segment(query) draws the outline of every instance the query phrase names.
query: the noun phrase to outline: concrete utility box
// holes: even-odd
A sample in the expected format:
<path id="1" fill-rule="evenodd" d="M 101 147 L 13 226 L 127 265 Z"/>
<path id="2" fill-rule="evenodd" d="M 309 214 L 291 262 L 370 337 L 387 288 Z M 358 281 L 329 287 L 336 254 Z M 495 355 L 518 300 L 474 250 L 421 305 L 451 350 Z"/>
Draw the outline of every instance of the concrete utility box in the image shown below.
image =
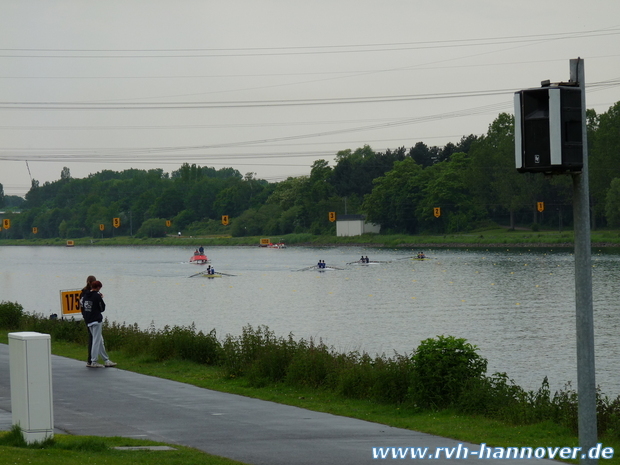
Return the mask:
<path id="1" fill-rule="evenodd" d="M 380 233 L 380 225 L 376 225 L 371 223 L 366 223 L 364 215 L 339 215 L 337 219 L 337 236 L 355 236 L 367 233 Z"/>
<path id="2" fill-rule="evenodd" d="M 51 358 L 51 335 L 34 332 L 8 333 L 9 345 L 10 377 L 12 417 L 13 424 L 20 426 L 26 442 L 31 443 L 44 440 L 49 437 L 53 437 L 53 408 Z"/>

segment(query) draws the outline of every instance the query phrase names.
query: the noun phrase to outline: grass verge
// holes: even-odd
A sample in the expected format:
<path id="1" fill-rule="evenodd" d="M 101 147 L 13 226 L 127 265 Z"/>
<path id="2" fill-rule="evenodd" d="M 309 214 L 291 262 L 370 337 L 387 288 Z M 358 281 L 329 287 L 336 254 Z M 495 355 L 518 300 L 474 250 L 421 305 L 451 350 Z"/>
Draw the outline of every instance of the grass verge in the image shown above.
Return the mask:
<path id="1" fill-rule="evenodd" d="M 375 402 L 343 398 L 327 390 L 289 386 L 282 383 L 271 384 L 261 387 L 250 387 L 245 379 L 226 377 L 223 368 L 177 359 L 157 361 L 148 356 L 131 356 L 119 350 L 111 354 L 122 369 L 194 385 L 200 387 L 261 399 L 318 411 L 360 419 L 474 443 L 483 443 L 495 447 L 573 447 L 578 445 L 578 439 L 569 429 L 548 421 L 534 424 L 517 426 L 480 416 L 459 414 L 449 410 L 433 412 L 421 412 Z M 52 341 L 53 354 L 80 360 L 85 359 L 85 349 L 82 345 L 59 341 Z M 620 441 L 614 438 L 601 438 L 604 447 L 620 448 Z M 7 331 L 0 331 L 0 343 L 8 343 Z M 604 461 L 609 464 L 620 464 L 620 458 L 614 458 Z M 188 463 L 220 463 L 216 462 L 183 462 Z"/>
<path id="2" fill-rule="evenodd" d="M 0 434 L 0 454 L 3 463 L 8 464 L 66 465 L 101 464 L 112 465 L 141 464 L 148 465 L 155 463 L 162 465 L 194 464 L 217 465 L 244 465 L 240 462 L 206 454 L 193 448 L 156 442 L 119 437 L 104 437 L 55 435 L 51 441 L 25 447 L 21 444 L 16 444 L 15 438 L 16 432 L 12 431 Z M 153 450 L 143 449 L 152 446 L 169 446 L 172 450 Z M 141 449 L 123 450 L 115 449 L 119 447 L 128 447 Z"/>
<path id="3" fill-rule="evenodd" d="M 367 234 L 359 236 L 338 237 L 333 235 L 292 234 L 270 237 L 273 242 L 283 242 L 288 245 L 311 246 L 330 246 L 334 245 L 349 246 L 394 247 L 502 247 L 506 246 L 519 247 L 572 247 L 574 242 L 573 231 L 554 231 L 510 230 L 506 228 L 497 227 L 461 233 L 412 235 Z M 127 236 L 119 236 L 107 238 L 68 238 L 74 241 L 75 246 L 86 246 L 90 245 L 103 246 L 137 246 L 141 245 L 162 246 L 181 246 L 194 248 L 197 240 L 205 247 L 222 246 L 258 246 L 261 236 L 235 237 L 223 235 L 198 235 L 178 237 L 174 235 L 161 238 L 139 238 Z M 620 230 L 597 230 L 591 232 L 591 240 L 593 247 L 620 247 Z M 0 245 L 31 245 L 66 246 L 67 238 L 50 238 L 48 239 L 0 239 Z"/>

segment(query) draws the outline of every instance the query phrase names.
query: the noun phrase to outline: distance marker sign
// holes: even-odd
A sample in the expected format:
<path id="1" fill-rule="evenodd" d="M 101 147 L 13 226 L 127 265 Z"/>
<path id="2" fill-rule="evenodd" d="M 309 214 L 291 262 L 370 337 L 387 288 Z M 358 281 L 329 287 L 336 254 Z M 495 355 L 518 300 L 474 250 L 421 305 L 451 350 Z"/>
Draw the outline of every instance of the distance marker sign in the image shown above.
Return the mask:
<path id="1" fill-rule="evenodd" d="M 60 291 L 61 307 L 61 312 L 63 316 L 68 315 L 73 315 L 71 316 L 80 315 L 81 317 L 81 313 L 79 299 L 81 290 L 70 290 Z"/>

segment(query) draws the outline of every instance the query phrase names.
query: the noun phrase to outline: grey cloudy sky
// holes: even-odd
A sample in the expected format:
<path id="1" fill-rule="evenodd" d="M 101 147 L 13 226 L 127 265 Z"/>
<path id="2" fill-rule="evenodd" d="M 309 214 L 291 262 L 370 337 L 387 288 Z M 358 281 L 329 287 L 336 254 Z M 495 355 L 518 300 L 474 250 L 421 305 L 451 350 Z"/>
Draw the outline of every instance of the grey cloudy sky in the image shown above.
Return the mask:
<path id="1" fill-rule="evenodd" d="M 515 90 L 539 86 L 542 80 L 560 81 L 569 79 L 569 59 L 584 58 L 588 107 L 602 113 L 620 99 L 620 0 L 602 0 L 553 2 L 548 0 L 247 0 L 210 1 L 206 0 L 3 0 L 0 4 L 0 177 L 6 195 L 24 195 L 30 187 L 30 175 L 41 183 L 58 179 L 63 166 L 69 167 L 74 178 L 105 170 L 162 168 L 169 173 L 185 162 L 218 168 L 230 166 L 271 181 L 308 174 L 315 159 L 333 161 L 337 151 L 370 145 L 376 151 L 423 143 L 442 146 L 469 134 L 483 135 L 500 112 L 512 112 L 512 97 Z"/>

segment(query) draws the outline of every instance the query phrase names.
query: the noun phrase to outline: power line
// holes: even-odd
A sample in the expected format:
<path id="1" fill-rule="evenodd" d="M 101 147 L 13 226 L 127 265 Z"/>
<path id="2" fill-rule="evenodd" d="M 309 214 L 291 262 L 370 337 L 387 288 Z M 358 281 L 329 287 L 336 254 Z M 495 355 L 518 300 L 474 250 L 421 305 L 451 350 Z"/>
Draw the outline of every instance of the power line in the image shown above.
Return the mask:
<path id="1" fill-rule="evenodd" d="M 76 102 L 22 102 L 14 101 L 0 102 L 1 109 L 45 110 L 151 110 L 223 108 L 242 108 L 296 106 L 344 104 L 376 103 L 457 98 L 505 95 L 514 92 L 514 89 L 498 89 L 496 90 L 488 90 L 457 92 L 380 96 L 323 98 L 309 99 L 271 100 L 257 101 L 187 102 L 133 103 L 132 102 L 114 103 Z"/>
<path id="2" fill-rule="evenodd" d="M 134 49 L 55 49 L 33 48 L 2 48 L 0 51 L 7 52 L 82 53 L 127 53 L 122 55 L 0 55 L 3 58 L 176 58 L 224 57 L 239 56 L 266 56 L 316 54 L 355 53 L 394 51 L 418 49 L 430 49 L 479 46 L 561 40 L 612 35 L 620 34 L 620 28 L 614 27 L 610 28 L 587 31 L 579 31 L 521 36 L 510 36 L 486 38 L 477 38 L 435 41 L 406 42 L 388 43 L 311 46 L 228 48 Z M 135 52 L 144 53 L 174 53 L 178 55 L 128 55 Z"/>
<path id="3" fill-rule="evenodd" d="M 508 66 L 542 63 L 548 64 L 552 62 L 566 62 L 569 58 L 558 58 L 554 59 L 502 62 L 496 61 L 489 63 L 480 63 L 476 64 L 470 63 L 457 65 L 429 66 L 421 66 L 383 70 L 318 71 L 302 72 L 266 73 L 248 73 L 192 75 L 138 76 L 26 76 L 22 75 L 18 76 L 0 76 L 0 79 L 34 79 L 57 80 L 69 79 L 76 80 L 91 80 L 95 79 L 102 80 L 118 80 L 123 79 L 134 80 L 159 79 L 157 80 L 172 79 L 216 79 L 223 78 L 227 79 L 234 78 L 277 77 L 300 76 L 335 75 L 366 74 L 380 72 L 400 72 L 404 70 L 415 71 L 446 69 L 455 69 L 489 67 Z M 616 58 L 620 56 L 617 54 L 610 55 L 588 56 L 588 60 Z"/>

